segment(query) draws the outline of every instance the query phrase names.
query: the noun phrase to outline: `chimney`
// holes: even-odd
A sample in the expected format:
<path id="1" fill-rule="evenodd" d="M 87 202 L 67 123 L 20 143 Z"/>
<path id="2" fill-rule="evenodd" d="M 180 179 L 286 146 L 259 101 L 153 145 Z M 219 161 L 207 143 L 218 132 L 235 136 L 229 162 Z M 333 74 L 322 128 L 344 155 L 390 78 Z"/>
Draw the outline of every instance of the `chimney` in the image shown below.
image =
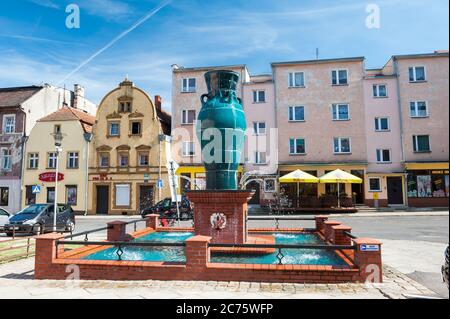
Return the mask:
<path id="1" fill-rule="evenodd" d="M 155 106 L 158 112 L 161 112 L 162 106 L 162 101 L 161 96 L 157 95 L 156 94 L 154 100 L 155 102 Z"/>
<path id="2" fill-rule="evenodd" d="M 74 103 L 73 107 L 76 108 L 78 108 L 82 106 L 83 105 L 80 105 L 82 99 L 84 99 L 85 93 L 84 87 L 78 84 L 74 84 Z"/>

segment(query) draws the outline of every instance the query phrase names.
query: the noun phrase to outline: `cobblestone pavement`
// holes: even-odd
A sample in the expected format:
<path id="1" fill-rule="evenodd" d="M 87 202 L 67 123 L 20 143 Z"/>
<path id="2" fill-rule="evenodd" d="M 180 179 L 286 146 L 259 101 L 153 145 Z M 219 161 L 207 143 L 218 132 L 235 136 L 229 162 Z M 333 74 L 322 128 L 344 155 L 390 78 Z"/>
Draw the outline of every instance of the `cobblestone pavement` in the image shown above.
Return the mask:
<path id="1" fill-rule="evenodd" d="M 77 281 L 33 280 L 33 273 L 34 259 L 30 258 L 0 266 L 0 298 L 21 299 L 45 298 L 60 299 L 90 298 L 95 299 L 105 298 L 110 299 L 145 298 L 160 299 L 193 299 L 197 298 L 216 299 L 256 299 L 301 298 L 308 299 L 337 298 L 361 299 L 365 298 L 376 299 L 384 299 L 388 298 L 403 299 L 410 295 L 433 296 L 433 292 L 392 268 L 384 267 L 384 284 L 290 284 L 235 282 L 174 281 Z"/>

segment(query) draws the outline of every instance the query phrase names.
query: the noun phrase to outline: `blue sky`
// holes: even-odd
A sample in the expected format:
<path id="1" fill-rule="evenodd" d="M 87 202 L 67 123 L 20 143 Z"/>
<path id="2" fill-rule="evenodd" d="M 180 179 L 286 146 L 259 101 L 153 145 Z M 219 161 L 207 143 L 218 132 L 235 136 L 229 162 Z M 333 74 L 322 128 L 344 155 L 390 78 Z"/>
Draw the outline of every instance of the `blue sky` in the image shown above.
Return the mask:
<path id="1" fill-rule="evenodd" d="M 46 83 L 66 85 L 69 89 L 75 82 L 85 86 L 87 97 L 97 103 L 128 74 L 129 78 L 151 95 L 160 94 L 163 98 L 165 108 L 170 109 L 171 89 L 171 65 L 198 66 L 237 64 L 246 64 L 252 74 L 269 73 L 271 62 L 315 58 L 315 49 L 320 48 L 320 58 L 365 56 L 367 68 L 381 67 L 392 54 L 422 53 L 448 48 L 449 35 L 448 0 L 374 0 L 370 1 L 352 0 L 337 1 L 287 0 L 173 0 L 143 23 L 120 39 L 78 70 L 80 65 L 160 4 L 162 0 L 18 0 L 0 2 L 0 87 Z M 381 11 L 381 28 L 371 30 L 365 26 L 367 4 L 376 3 Z M 80 7 L 81 24 L 79 29 L 66 29 L 66 5 L 74 3 Z"/>

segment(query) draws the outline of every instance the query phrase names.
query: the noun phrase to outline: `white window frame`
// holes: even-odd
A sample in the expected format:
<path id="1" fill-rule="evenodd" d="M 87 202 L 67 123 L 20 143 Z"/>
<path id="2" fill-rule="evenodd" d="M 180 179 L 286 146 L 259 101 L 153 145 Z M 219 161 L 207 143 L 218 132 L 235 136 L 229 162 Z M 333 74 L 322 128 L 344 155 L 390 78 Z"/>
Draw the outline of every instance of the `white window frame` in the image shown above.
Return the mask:
<path id="1" fill-rule="evenodd" d="M 127 207 L 131 206 L 131 194 L 130 196 L 131 185 L 129 184 L 116 184 L 115 187 L 115 193 L 116 191 L 115 198 L 115 206 L 118 207 Z M 122 195 L 127 197 L 122 198 L 118 195 L 123 196 Z"/>
<path id="2" fill-rule="evenodd" d="M 6 134 L 11 134 L 15 133 L 16 119 L 16 115 L 14 114 L 5 114 L 3 117 L 3 133 Z M 12 119 L 12 124 L 7 125 L 7 121 L 8 119 Z"/>
<path id="3" fill-rule="evenodd" d="M 28 169 L 38 169 L 39 167 L 39 153 L 35 153 L 33 152 L 28 154 Z M 33 162 L 33 166 L 32 164 Z"/>
<path id="4" fill-rule="evenodd" d="M 253 135 L 259 136 L 262 135 L 266 135 L 267 125 L 266 127 L 266 122 L 262 121 L 257 121 L 259 122 L 253 122 Z M 263 124 L 264 124 L 264 128 L 262 129 L 260 125 Z"/>
<path id="5" fill-rule="evenodd" d="M 377 163 L 385 164 L 386 163 L 392 163 L 392 153 L 391 149 L 376 149 L 376 157 Z M 385 160 L 384 157 L 383 151 L 388 151 L 389 153 L 389 160 Z M 377 155 L 379 154 L 380 156 Z"/>
<path id="6" fill-rule="evenodd" d="M 120 136 L 120 122 L 110 121 L 112 122 L 108 122 L 108 136 L 114 137 L 116 136 Z M 118 127 L 118 129 L 117 134 L 112 134 L 112 127 L 113 125 L 117 125 Z"/>
<path id="7" fill-rule="evenodd" d="M 375 132 L 385 132 L 390 131 L 390 118 L 388 117 L 376 117 L 375 120 Z M 381 120 L 382 120 L 385 119 L 387 120 L 387 129 L 382 129 L 381 126 Z M 377 130 L 377 126 L 378 124 L 378 128 Z"/>
<path id="8" fill-rule="evenodd" d="M 332 117 L 333 121 L 348 121 L 351 119 L 350 112 L 350 108 L 348 103 L 335 103 L 333 104 L 332 105 Z M 339 109 L 343 106 L 347 107 L 347 118 L 342 118 L 338 117 L 340 116 Z M 334 117 L 335 111 L 335 107 L 336 109 L 336 118 Z"/>
<path id="9" fill-rule="evenodd" d="M 413 135 L 413 152 L 416 153 L 428 153 L 432 151 L 431 144 L 431 140 L 430 135 L 425 134 L 422 134 L 418 135 Z M 421 136 L 428 136 L 428 141 L 429 149 L 427 150 L 418 150 L 418 137 Z"/>
<path id="10" fill-rule="evenodd" d="M 266 103 L 266 90 L 253 90 L 253 103 Z M 264 95 L 264 99 L 262 101 L 260 98 L 260 94 L 262 91 Z"/>
<path id="11" fill-rule="evenodd" d="M 193 77 L 183 78 L 181 80 L 181 92 L 184 93 L 195 93 L 197 90 L 197 79 Z M 194 88 L 193 86 L 192 89 L 189 85 L 190 80 L 194 80 L 195 82 Z"/>
<path id="12" fill-rule="evenodd" d="M 288 109 L 288 121 L 291 122 L 304 122 L 306 117 L 305 110 L 306 109 L 305 106 L 299 105 L 297 106 L 289 106 Z M 303 108 L 303 119 L 296 119 L 295 116 L 295 109 L 297 108 Z M 292 110 L 292 114 L 294 118 L 292 119 L 290 119 L 290 118 L 291 108 Z"/>
<path id="13" fill-rule="evenodd" d="M 6 171 L 8 172 L 12 170 L 12 148 L 5 147 L 1 147 L 3 148 L 0 148 L 1 170 Z M 7 154 L 4 153 L 7 152 Z"/>
<path id="14" fill-rule="evenodd" d="M 193 157 L 196 155 L 195 148 L 195 142 L 191 141 L 184 141 L 183 143 L 183 147 L 182 151 L 183 157 Z M 191 152 L 191 148 L 192 150 L 192 155 Z"/>
<path id="15" fill-rule="evenodd" d="M 57 157 L 56 152 L 49 152 L 47 156 L 47 168 L 51 169 L 55 169 L 56 167 Z M 50 165 L 51 161 L 54 165 Z"/>
<path id="16" fill-rule="evenodd" d="M 331 70 L 331 82 L 332 86 L 345 86 L 349 84 L 349 70 L 344 68 L 340 68 L 342 69 L 335 69 Z M 346 83 L 341 83 L 341 81 L 339 77 L 339 71 L 345 71 L 346 73 Z M 336 72 L 336 77 L 337 83 L 335 84 L 333 84 L 333 72 Z"/>
<path id="17" fill-rule="evenodd" d="M 415 83 L 426 82 L 427 80 L 427 70 L 425 66 L 421 65 L 416 65 L 418 66 L 409 66 L 408 69 L 408 79 L 410 83 Z M 417 68 L 423 68 L 424 70 L 424 80 L 417 80 Z M 412 67 L 413 71 L 413 80 L 411 80 L 409 76 L 409 72 Z"/>
<path id="18" fill-rule="evenodd" d="M 195 124 L 196 112 L 196 110 L 194 109 L 183 109 L 181 112 L 181 124 L 184 125 L 191 125 Z M 189 122 L 189 112 L 194 112 L 194 120 L 191 122 Z"/>
<path id="19" fill-rule="evenodd" d="M 300 138 L 289 138 L 288 146 L 289 154 L 290 155 L 306 155 L 306 139 L 302 137 L 298 137 Z M 298 152 L 296 151 L 297 147 L 297 140 L 303 140 L 304 148 L 304 152 Z M 294 140 L 294 152 L 291 152 L 291 140 Z"/>
<path id="20" fill-rule="evenodd" d="M 272 193 L 276 192 L 276 179 L 272 178 L 268 178 L 264 180 L 264 192 L 268 193 Z M 274 182 L 274 189 L 272 190 L 267 189 L 266 185 L 266 181 L 269 181 L 270 180 Z"/>
<path id="21" fill-rule="evenodd" d="M 372 93 L 374 98 L 386 98 L 388 97 L 388 93 L 387 84 L 381 83 L 377 84 L 373 84 Z M 384 86 L 385 88 L 386 95 L 382 96 L 380 96 L 380 86 Z"/>
<path id="22" fill-rule="evenodd" d="M 288 87 L 291 88 L 302 88 L 306 87 L 306 79 L 305 72 L 303 71 L 298 71 L 294 72 L 289 72 L 288 75 Z M 297 85 L 296 81 L 295 81 L 297 73 L 298 74 L 302 74 L 303 82 L 303 84 Z"/>
<path id="23" fill-rule="evenodd" d="M 254 164 L 260 165 L 264 165 L 267 164 L 267 154 L 266 152 L 256 151 L 254 153 Z M 265 161 L 262 161 L 261 159 L 263 153 L 264 155 Z"/>
<path id="24" fill-rule="evenodd" d="M 106 168 L 110 167 L 111 163 L 110 164 L 111 158 L 110 153 L 105 152 L 101 152 L 98 154 L 99 158 L 99 163 L 98 163 L 100 168 Z M 103 157 L 107 158 L 107 165 L 103 165 L 102 158 L 103 160 Z"/>
<path id="25" fill-rule="evenodd" d="M 351 139 L 350 137 L 334 137 L 333 140 L 333 153 L 336 154 L 351 154 L 352 150 Z M 349 151 L 347 152 L 343 152 L 342 149 L 342 140 L 344 139 L 348 139 L 349 141 Z M 335 139 L 338 139 L 338 145 L 339 151 L 336 152 L 335 149 Z"/>
<path id="26" fill-rule="evenodd" d="M 79 166 L 79 152 L 73 151 L 67 153 L 67 168 L 74 169 L 78 168 Z M 70 164 L 72 164 L 77 164 L 74 166 Z M 73 161 L 72 163 L 70 162 Z"/>
<path id="27" fill-rule="evenodd" d="M 424 100 L 418 100 L 416 101 L 410 101 L 409 105 L 409 109 L 410 117 L 413 118 L 424 118 L 429 117 L 429 111 L 428 102 Z M 418 112 L 419 114 L 418 104 L 421 103 L 425 103 L 426 111 L 426 115 L 420 116 L 419 116 Z M 414 103 L 414 110 L 416 115 L 413 115 L 412 111 L 411 110 L 411 104 Z"/>
<path id="28" fill-rule="evenodd" d="M 369 192 L 381 192 L 382 190 L 382 181 L 381 177 L 369 177 L 368 180 L 369 178 L 368 184 Z M 371 186 L 370 181 L 373 179 L 377 179 L 379 183 L 379 188 L 377 189 L 371 189 Z"/>

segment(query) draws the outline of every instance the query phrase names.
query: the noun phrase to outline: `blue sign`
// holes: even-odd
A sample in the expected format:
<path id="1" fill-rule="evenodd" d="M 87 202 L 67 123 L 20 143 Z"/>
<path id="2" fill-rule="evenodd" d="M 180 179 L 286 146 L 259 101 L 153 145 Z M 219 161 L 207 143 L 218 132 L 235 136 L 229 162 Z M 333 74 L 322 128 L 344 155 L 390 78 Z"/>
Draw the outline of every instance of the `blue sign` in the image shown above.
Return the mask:
<path id="1" fill-rule="evenodd" d="M 157 183 L 157 187 L 158 189 L 162 189 L 163 187 L 163 181 L 160 179 L 158 179 Z"/>
<path id="2" fill-rule="evenodd" d="M 41 193 L 41 187 L 38 185 L 33 185 L 32 188 L 32 193 L 35 194 Z"/>
<path id="3" fill-rule="evenodd" d="M 361 247 L 361 251 L 365 251 L 367 252 L 372 251 L 370 252 L 379 251 L 379 245 L 362 244 Z"/>

